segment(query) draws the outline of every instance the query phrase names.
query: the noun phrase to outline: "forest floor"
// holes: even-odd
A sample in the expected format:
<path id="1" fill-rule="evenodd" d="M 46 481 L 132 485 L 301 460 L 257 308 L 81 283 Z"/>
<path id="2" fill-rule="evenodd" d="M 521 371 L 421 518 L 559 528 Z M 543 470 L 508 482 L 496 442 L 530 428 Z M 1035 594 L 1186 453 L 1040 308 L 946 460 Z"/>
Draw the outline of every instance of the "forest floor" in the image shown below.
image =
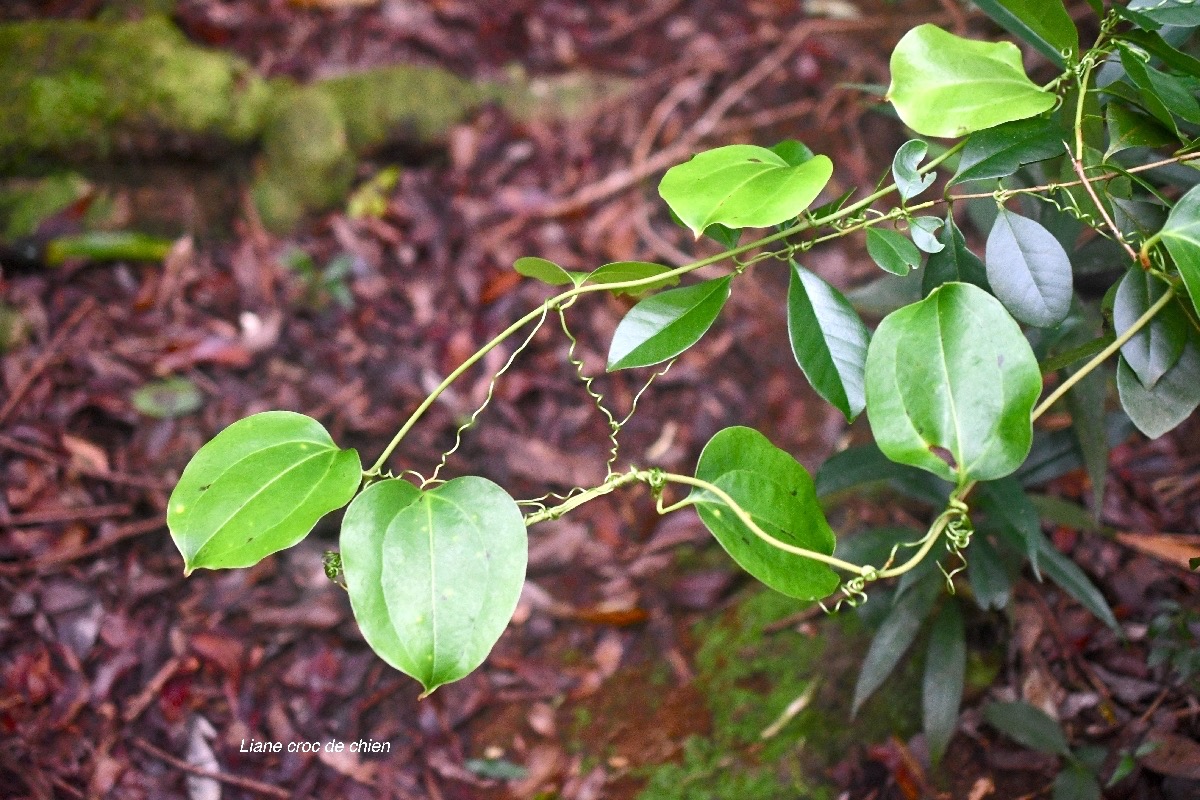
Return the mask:
<path id="1" fill-rule="evenodd" d="M 1060 591 L 1026 575 L 1006 610 L 971 616 L 968 691 L 959 730 L 941 767 L 930 768 L 919 729 L 919 671 L 906 667 L 854 722 L 849 700 L 871 615 L 826 618 L 756 588 L 720 551 L 691 512 L 660 518 L 645 491 L 619 492 L 530 532 L 529 581 L 513 622 L 481 670 L 418 703 L 419 686 L 375 657 L 357 632 L 345 593 L 323 574 L 322 551 L 336 547 L 336 522 L 324 521 L 304 543 L 246 570 L 184 575 L 163 520 L 167 496 L 189 456 L 224 426 L 254 411 L 289 408 L 315 417 L 369 463 L 430 388 L 485 341 L 542 300 L 547 289 L 512 272 L 514 259 L 533 254 L 574 270 L 635 258 L 676 265 L 717 251 L 673 225 L 653 188 L 663 169 L 705 146 L 798 138 L 836 163 L 830 195 L 875 185 L 905 134 L 857 85 L 887 83 L 887 53 L 905 30 L 926 19 L 963 32 L 995 33 L 983 19 L 949 2 L 819 2 L 668 0 L 467 2 L 463 0 L 179 0 L 175 20 L 195 42 L 238 52 L 264 74 L 307 79 L 396 62 L 433 63 L 484 79 L 517 65 L 535 76 L 585 69 L 629 79 L 630 93 L 582 118 L 518 123 L 489 107 L 455 128 L 439 152 L 386 154 L 359 165 L 361 182 L 397 163 L 401 177 L 378 214 L 327 213 L 288 237 L 269 235 L 255 219 L 242 174 L 217 192 L 226 219 L 199 221 L 161 263 L 0 264 L 0 295 L 27 329 L 0 357 L 0 794 L 14 798 L 610 798 L 1049 798 L 1059 762 L 1008 741 L 981 720 L 986 700 L 1020 698 L 1057 711 L 1074 747 L 1099 746 L 1104 776 L 1152 734 L 1159 746 L 1106 796 L 1138 799 L 1200 797 L 1200 710 L 1195 683 L 1178 675 L 1196 653 L 1200 579 L 1185 568 L 1200 533 L 1200 420 L 1152 443 L 1134 434 L 1113 448 L 1101 525 L 1092 530 L 1046 529 L 1102 589 L 1124 627 L 1119 638 Z M 690 473 L 703 443 L 727 425 L 755 426 L 810 468 L 867 432 L 865 418 L 850 426 L 808 389 L 788 347 L 782 270 L 765 265 L 746 272 L 719 324 L 649 389 L 621 435 L 620 460 Z M 496 385 L 490 406 L 448 462 L 445 475 L 483 474 L 521 498 L 596 484 L 604 478 L 608 430 L 565 357 L 569 340 L 549 323 Z M 449 391 L 402 443 L 391 463 L 428 474 L 454 440 L 455 427 L 486 397 L 503 352 Z M 585 368 L 617 412 L 625 414 L 646 375 L 603 374 L 605 348 L 629 301 L 592 296 L 569 312 Z M 878 493 L 834 510 L 840 531 L 884 525 L 922 528 L 930 510 Z M 878 275 L 857 240 L 807 252 L 804 264 L 845 289 Z M 13 2 L 0 18 L 89 17 L 101 2 Z M 1080 470 L 1054 480 L 1052 494 L 1077 501 L 1091 492 Z M 317 754 L 246 752 L 250 741 L 321 744 Z M 1174 664 L 1148 666 L 1150 653 L 1178 655 Z"/>

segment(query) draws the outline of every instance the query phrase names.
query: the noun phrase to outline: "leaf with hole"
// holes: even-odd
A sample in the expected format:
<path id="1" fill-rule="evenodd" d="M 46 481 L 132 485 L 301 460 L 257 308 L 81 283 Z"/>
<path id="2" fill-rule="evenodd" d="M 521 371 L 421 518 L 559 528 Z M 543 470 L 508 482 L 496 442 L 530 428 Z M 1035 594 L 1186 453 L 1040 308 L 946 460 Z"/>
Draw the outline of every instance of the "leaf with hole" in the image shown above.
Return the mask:
<path id="1" fill-rule="evenodd" d="M 1062 155 L 1066 151 L 1063 143 L 1067 133 L 1052 120 L 1038 118 L 1013 121 L 974 133 L 968 138 L 959 162 L 958 170 L 948 183 L 953 185 L 969 181 L 1009 177 L 1022 166 Z"/>
<path id="2" fill-rule="evenodd" d="M 986 291 L 990 291 L 987 281 L 986 270 L 982 262 L 967 246 L 965 238 L 955 223 L 952 214 L 948 214 L 938 240 L 944 246 L 938 252 L 929 254 L 922 277 L 922 290 L 926 295 L 942 284 L 950 282 L 963 282 L 975 285 Z"/>
<path id="3" fill-rule="evenodd" d="M 898 43 L 891 56 L 891 81 L 887 96 L 903 122 L 922 136 L 957 137 L 1008 122 L 1037 116 L 1051 109 L 1056 103 L 1055 94 L 1036 87 L 1025 74 L 1019 49 L 1010 42 L 994 43 L 964 39 L 930 24 L 923 24 L 909 31 Z"/>
<path id="4" fill-rule="evenodd" d="M 510 621 L 524 584 L 528 549 L 525 523 L 517 503 L 497 485 L 480 477 L 460 477 L 424 492 L 401 480 L 384 480 L 370 486 L 352 503 L 344 518 L 340 543 L 343 569 L 354 615 L 369 645 L 389 664 L 421 682 L 426 696 L 438 687 L 466 676 L 482 663 Z"/>
<path id="5" fill-rule="evenodd" d="M 1152 390 L 1160 378 L 1177 363 L 1188 341 L 1188 322 L 1185 312 L 1177 303 L 1171 302 L 1157 313 L 1152 320 L 1121 346 L 1121 356 L 1146 388 Z M 1135 265 L 1130 268 L 1118 286 L 1112 311 L 1114 331 L 1119 335 L 1125 333 L 1170 288 L 1165 282 Z"/>
<path id="6" fill-rule="evenodd" d="M 697 342 L 714 322 L 729 297 L 731 277 L 727 276 L 689 286 L 668 290 L 640 301 L 626 314 L 615 331 L 608 355 L 608 371 L 652 365 L 675 357 Z"/>
<path id="7" fill-rule="evenodd" d="M 910 235 L 915 245 L 922 251 L 929 254 L 939 253 L 944 247 L 938 237 L 938 231 L 943 227 L 943 221 L 936 217 L 926 216 L 911 218 L 910 223 Z"/>
<path id="8" fill-rule="evenodd" d="M 963 619 L 957 602 L 948 599 L 942 606 L 934 620 L 928 643 L 922 691 L 923 725 L 929 747 L 931 760 L 936 764 L 940 761 L 956 728 L 964 683 L 966 660 L 965 635 Z"/>
<path id="9" fill-rule="evenodd" d="M 775 446 L 758 431 L 743 427 L 730 427 L 719 432 L 705 445 L 696 468 L 696 477 L 714 485 L 729 495 L 764 532 L 787 544 L 831 556 L 836 540 L 816 499 L 813 483 L 807 471 L 789 454 Z M 689 495 L 706 527 L 740 567 L 769 587 L 794 598 L 815 599 L 831 594 L 839 584 L 838 576 L 825 564 L 778 549 L 760 538 L 737 518 L 727 504 L 709 490 L 697 488 Z"/>
<path id="10" fill-rule="evenodd" d="M 1073 277 L 1069 258 L 1063 247 L 1049 231 L 1037 222 L 1002 208 L 986 243 L 985 258 L 988 280 L 994 294 L 1017 320 L 1036 327 L 1051 327 L 1063 321 L 1069 313 L 1073 291 Z"/>
<path id="11" fill-rule="evenodd" d="M 361 482 L 361 464 L 356 451 L 339 449 L 318 421 L 292 412 L 271 410 L 234 422 L 201 448 L 188 463 L 168 502 L 167 525 L 185 563 L 185 575 L 197 568 L 215 569 L 251 566 L 271 554 L 294 545 L 304 538 L 322 516 L 349 503 Z"/>
<path id="12" fill-rule="evenodd" d="M 881 322 L 869 345 L 866 368 L 867 411 L 878 446 L 890 459 L 925 469 L 951 482 L 995 479 L 1014 472 L 1028 454 L 1032 438 L 1031 413 L 1042 386 L 1036 359 L 1020 329 L 996 299 L 972 284 L 947 283 L 932 292 L 926 299 L 895 311 Z"/>
<path id="13" fill-rule="evenodd" d="M 603 265 L 586 276 L 580 283 L 587 285 L 609 285 L 649 279 L 671 271 L 669 267 L 649 262 L 624 261 Z M 615 294 L 627 294 L 636 295 L 679 284 L 679 278 L 676 274 L 633 287 L 609 289 Z"/>
<path id="14" fill-rule="evenodd" d="M 697 238 L 712 224 L 719 223 L 735 229 L 776 225 L 796 217 L 815 200 L 832 175 L 832 162 L 825 156 L 815 156 L 794 167 L 772 150 L 752 145 L 729 145 L 700 153 L 687 162 L 669 169 L 659 184 L 659 194 Z"/>
<path id="15" fill-rule="evenodd" d="M 810 384 L 827 401 L 842 411 L 848 422 L 852 421 L 865 407 L 863 376 L 869 332 L 846 298 L 835 288 L 801 265 L 792 262 L 788 299 L 788 329 L 792 352 Z"/>
<path id="16" fill-rule="evenodd" d="M 921 262 L 920 251 L 913 242 L 903 235 L 895 231 L 873 227 L 866 230 L 866 242 L 868 255 L 883 270 L 895 275 L 904 276 L 913 268 L 919 267 Z"/>
<path id="17" fill-rule="evenodd" d="M 898 149 L 893 160 L 892 173 L 902 200 L 906 201 L 920 194 L 934 182 L 936 174 L 932 171 L 922 176 L 918 171 L 918 167 L 927 154 L 928 146 L 924 141 L 914 139 L 907 142 Z"/>
<path id="18" fill-rule="evenodd" d="M 1077 29 L 1061 0 L 975 0 L 975 4 L 990 17 L 1010 33 L 1029 43 L 1061 70 L 1067 65 L 1063 54 L 1079 54 L 1079 38 Z"/>
<path id="19" fill-rule="evenodd" d="M 1173 207 L 1164 226 L 1159 234 L 1178 269 L 1190 296 L 1196 312 L 1200 315 L 1200 184 L 1187 192 Z"/>

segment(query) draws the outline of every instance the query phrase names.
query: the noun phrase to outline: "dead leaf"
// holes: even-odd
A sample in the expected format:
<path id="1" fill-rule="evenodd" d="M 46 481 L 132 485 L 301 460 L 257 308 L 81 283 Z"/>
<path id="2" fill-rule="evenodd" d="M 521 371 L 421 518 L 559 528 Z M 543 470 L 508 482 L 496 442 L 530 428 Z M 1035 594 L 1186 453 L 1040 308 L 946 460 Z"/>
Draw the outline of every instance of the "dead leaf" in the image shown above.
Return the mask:
<path id="1" fill-rule="evenodd" d="M 1116 536 L 1117 541 L 1137 551 L 1190 572 L 1189 559 L 1200 556 L 1200 535 L 1135 533 L 1127 532 L 1119 532 Z"/>
<path id="2" fill-rule="evenodd" d="M 367 785 L 372 785 L 375 777 L 376 767 L 375 763 L 363 763 L 358 753 L 343 750 L 331 752 L 323 748 L 318 754 L 319 761 L 343 775 L 357 782 Z"/>
<path id="3" fill-rule="evenodd" d="M 218 772 L 219 766 L 209 742 L 216 734 L 214 727 L 203 716 L 196 716 L 190 730 L 187 752 L 187 762 L 193 766 L 211 772 Z M 185 777 L 189 800 L 221 800 L 221 784 L 212 778 L 189 774 Z"/>
<path id="4" fill-rule="evenodd" d="M 1146 741 L 1157 746 L 1139 760 L 1142 766 L 1159 774 L 1191 780 L 1200 780 L 1200 744 L 1194 740 L 1180 735 L 1163 731 L 1152 731 L 1148 736 Z"/>
<path id="5" fill-rule="evenodd" d="M 81 468 L 103 473 L 110 472 L 108 455 L 103 448 L 83 438 L 64 433 L 61 437 L 62 445 L 70 455 L 72 465 Z"/>

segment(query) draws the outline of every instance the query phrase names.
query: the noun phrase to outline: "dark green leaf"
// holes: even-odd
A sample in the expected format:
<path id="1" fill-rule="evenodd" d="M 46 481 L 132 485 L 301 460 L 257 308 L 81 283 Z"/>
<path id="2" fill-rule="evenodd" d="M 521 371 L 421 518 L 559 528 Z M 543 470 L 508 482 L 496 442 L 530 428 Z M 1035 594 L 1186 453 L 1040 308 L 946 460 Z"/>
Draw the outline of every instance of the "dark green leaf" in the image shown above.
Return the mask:
<path id="1" fill-rule="evenodd" d="M 168 502 L 167 522 L 176 545 L 185 560 L 185 575 L 197 568 L 215 569 L 251 566 L 268 555 L 292 546 L 304 538 L 322 516 L 345 505 L 355 495 L 361 480 L 361 464 L 356 450 L 340 450 L 317 420 L 287 411 L 268 411 L 237 421 L 222 431 L 196 453 L 186 467 Z"/>
<path id="2" fill-rule="evenodd" d="M 964 236 L 956 225 L 952 214 L 948 214 L 940 236 L 940 241 L 943 247 L 939 252 L 930 254 L 922 278 L 922 289 L 926 295 L 942 284 L 950 282 L 963 282 L 973 284 L 986 291 L 990 291 L 987 281 L 986 270 L 982 262 L 967 246 Z"/>
<path id="3" fill-rule="evenodd" d="M 1153 389 L 1158 380 L 1180 359 L 1188 338 L 1188 321 L 1182 308 L 1173 301 L 1157 313 L 1153 319 L 1120 348 L 1125 361 L 1147 389 Z M 1131 267 L 1120 283 L 1115 297 L 1113 309 L 1113 324 L 1115 332 L 1119 335 L 1127 331 L 1170 287 L 1164 282 L 1136 265 Z"/>
<path id="4" fill-rule="evenodd" d="M 788 330 L 793 354 L 811 385 L 823 398 L 842 411 L 848 421 L 852 421 L 865 407 L 863 373 L 869 337 L 867 328 L 842 294 L 815 274 L 793 261 L 788 297 Z"/>
<path id="5" fill-rule="evenodd" d="M 1130 0 L 1127 6 L 1129 10 L 1138 12 L 1160 25 L 1168 25 L 1194 27 L 1200 26 L 1200 7 L 1196 6 L 1193 0 Z"/>
<path id="6" fill-rule="evenodd" d="M 161 419 L 184 416 L 198 410 L 203 403 L 203 395 L 194 383 L 186 378 L 174 377 L 148 383 L 137 389 L 131 396 L 132 404 L 137 411 L 147 416 Z"/>
<path id="7" fill-rule="evenodd" d="M 770 150 L 752 145 L 729 145 L 700 153 L 687 162 L 669 169 L 658 186 L 660 196 L 698 238 L 711 224 L 720 223 L 732 228 L 768 227 L 794 218 L 807 208 L 818 195 L 832 175 L 832 163 L 826 156 L 816 156 L 795 167 Z"/>
<path id="8" fill-rule="evenodd" d="M 1058 723 L 1039 709 L 1027 703 L 1019 702 L 989 703 L 984 709 L 984 718 L 991 726 L 1023 746 L 1043 752 L 1067 758 L 1071 757 L 1069 745 Z"/>
<path id="9" fill-rule="evenodd" d="M 1160 235 L 1167 249 L 1179 270 L 1197 313 L 1200 314 L 1200 185 L 1188 191 L 1174 206 Z"/>
<path id="10" fill-rule="evenodd" d="M 866 230 L 866 243 L 868 254 L 880 268 L 890 273 L 901 276 L 905 275 L 913 268 L 920 266 L 921 258 L 919 249 L 906 237 L 895 231 L 873 227 Z"/>
<path id="11" fill-rule="evenodd" d="M 858 191 L 857 188 L 851 188 L 838 197 L 828 203 L 811 210 L 811 214 L 814 219 L 819 220 L 827 216 L 840 211 L 847 201 Z"/>
<path id="12" fill-rule="evenodd" d="M 873 639 L 863 662 L 856 685 L 851 714 L 856 714 L 863 704 L 883 683 L 894 670 L 914 641 L 944 584 L 940 575 L 930 575 L 910 590 L 904 593 L 893 606 Z"/>
<path id="13" fill-rule="evenodd" d="M 1161 377 L 1152 389 L 1147 390 L 1123 357 L 1118 360 L 1117 381 L 1118 391 L 1122 407 L 1139 430 L 1151 439 L 1157 438 L 1173 429 L 1190 416 L 1200 402 L 1200 351 L 1194 343 L 1189 342 L 1177 363 Z"/>
<path id="14" fill-rule="evenodd" d="M 891 459 L 925 469 L 951 482 L 994 479 L 1012 473 L 1027 456 L 1032 438 L 1031 412 L 1042 387 L 1035 357 L 1020 329 L 994 297 L 971 284 L 947 283 L 935 290 L 924 300 L 898 310 L 883 320 L 869 345 L 866 370 L 867 411 L 878 446 Z"/>
<path id="15" fill-rule="evenodd" d="M 1021 549 L 1029 560 L 1035 575 L 1041 580 L 1039 560 L 1045 541 L 1037 511 L 1016 479 L 1010 478 L 982 483 L 979 487 L 979 505 L 988 516 L 988 521 L 999 529 L 1008 533 L 1021 543 Z"/>
<path id="16" fill-rule="evenodd" d="M 1051 327 L 1063 321 L 1069 312 L 1073 293 L 1072 273 L 1069 259 L 1061 244 L 1039 223 L 1002 208 L 987 240 L 985 255 L 988 280 L 995 295 L 1017 320 L 1036 327 Z"/>
<path id="17" fill-rule="evenodd" d="M 781 158 L 790 166 L 798 166 L 815 157 L 813 151 L 800 141 L 788 139 L 778 143 L 769 149 Z"/>
<path id="18" fill-rule="evenodd" d="M 939 253 L 945 246 L 938 239 L 938 231 L 943 225 L 942 219 L 929 216 L 924 216 L 910 219 L 910 235 L 914 244 L 922 251 L 931 254 Z"/>
<path id="19" fill-rule="evenodd" d="M 1101 511 L 1107 473 L 1108 449 L 1105 421 L 1105 410 L 1109 377 L 1107 368 L 1100 366 L 1081 378 L 1067 394 L 1064 400 L 1072 419 L 1071 429 L 1078 444 L 1088 476 L 1092 484 L 1092 507 L 1097 517 Z M 1052 352 L 1063 350 L 1079 353 L 1082 347 L 1088 359 L 1105 346 L 1106 338 L 1095 336 L 1101 328 L 1099 319 L 1091 319 L 1092 311 L 1077 302 L 1072 312 L 1060 328 L 1061 335 Z M 1074 361 L 1063 361 L 1064 381 L 1079 368 Z M 1043 373 L 1047 373 L 1047 366 L 1043 364 Z"/>
<path id="20" fill-rule="evenodd" d="M 575 284 L 576 282 L 566 270 L 557 264 L 546 259 L 535 257 L 523 257 L 514 262 L 514 270 L 524 276 L 535 279 L 552 286 Z"/>
<path id="21" fill-rule="evenodd" d="M 705 446 L 696 469 L 696 477 L 720 488 L 745 510 L 763 531 L 786 544 L 829 555 L 834 552 L 835 538 L 818 503 L 810 475 L 791 455 L 775 447 L 760 432 L 744 427 L 731 427 L 718 432 Z M 746 571 L 771 588 L 789 596 L 804 599 L 818 599 L 834 591 L 839 583 L 838 575 L 822 563 L 780 550 L 761 539 L 735 516 L 724 502 L 707 490 L 695 489 L 691 495 L 702 521 L 728 553 Z"/>
<path id="22" fill-rule="evenodd" d="M 902 200 L 906 201 L 920 194 L 934 182 L 936 174 L 932 171 L 922 176 L 917 170 L 929 148 L 924 141 L 914 139 L 907 142 L 899 148 L 894 157 L 892 168 L 893 176 Z"/>
<path id="23" fill-rule="evenodd" d="M 1049 59 L 1057 67 L 1061 69 L 1065 67 L 1064 53 L 1079 54 L 1079 39 L 1077 31 L 1061 0 L 974 0 L 975 4 L 990 17 L 1012 34 L 1027 42 Z"/>
<path id="24" fill-rule="evenodd" d="M 1162 24 L 1142 13 L 1129 7 L 1124 7 L 1119 4 L 1114 4 L 1112 10 L 1116 16 L 1133 24 L 1144 30 L 1151 31 L 1156 31 L 1162 28 Z"/>
<path id="25" fill-rule="evenodd" d="M 1053 800 L 1101 800 L 1101 788 L 1094 773 L 1082 764 L 1071 762 L 1057 775 L 1053 784 Z"/>
<path id="26" fill-rule="evenodd" d="M 1039 560 L 1042 573 L 1070 595 L 1086 609 L 1117 633 L 1120 629 L 1111 609 L 1102 594 L 1073 561 L 1054 548 L 1048 540 L 1043 537 L 1040 543 Z"/>
<path id="27" fill-rule="evenodd" d="M 1175 138 L 1154 119 L 1146 115 L 1131 109 L 1119 102 L 1110 102 L 1107 107 L 1106 114 L 1107 129 L 1110 142 L 1105 154 L 1106 159 L 1118 152 L 1134 147 L 1155 149 L 1176 142 Z"/>
<path id="28" fill-rule="evenodd" d="M 947 601 L 942 606 L 933 623 L 928 645 L 922 694 L 924 726 L 931 761 L 936 764 L 940 761 L 956 729 L 964 682 L 966 657 L 964 624 L 957 602 Z"/>
<path id="29" fill-rule="evenodd" d="M 1147 111 L 1164 125 L 1178 133 L 1178 128 L 1174 115 L 1191 122 L 1200 122 L 1200 107 L 1186 83 L 1180 79 L 1149 66 L 1139 52 L 1121 44 L 1121 62 L 1129 78 L 1137 89 L 1143 105 Z"/>
<path id="30" fill-rule="evenodd" d="M 627 261 L 611 263 L 601 266 L 581 280 L 581 284 L 602 285 L 617 284 L 630 281 L 643 280 L 671 271 L 669 267 L 648 262 Z M 630 288 L 621 288 L 610 290 L 615 294 L 640 294 L 675 285 L 680 281 L 677 275 Z"/>
<path id="31" fill-rule="evenodd" d="M 1011 597 L 1011 580 L 998 552 L 986 536 L 976 534 L 970 545 L 967 572 L 969 583 L 977 605 L 983 610 L 995 609 L 1000 610 L 1006 607 Z"/>
<path id="32" fill-rule="evenodd" d="M 1148 31 L 1132 30 L 1120 34 L 1119 38 L 1132 43 L 1156 57 L 1160 59 L 1169 67 L 1192 77 L 1200 78 L 1200 60 L 1175 48 L 1157 33 Z"/>
<path id="33" fill-rule="evenodd" d="M 894 462 L 885 456 L 873 442 L 832 454 L 821 466 L 815 481 L 818 496 L 822 497 L 867 483 L 886 481 L 903 494 L 936 507 L 944 506 L 950 490 L 950 485 L 916 468 Z"/>
<path id="34" fill-rule="evenodd" d="M 930 24 L 924 24 L 910 30 L 898 43 L 891 56 L 891 81 L 887 96 L 903 122 L 922 136 L 957 137 L 1014 120 L 1034 117 L 1052 108 L 1056 101 L 1054 94 L 1041 89 L 1031 82 L 1025 74 L 1019 49 L 1010 42 L 994 43 L 964 39 Z"/>
<path id="35" fill-rule="evenodd" d="M 457 478 L 428 491 L 418 491 L 393 479 L 373 484 L 350 506 L 343 523 L 341 554 L 352 608 L 368 642 L 386 661 L 422 683 L 425 696 L 443 684 L 463 678 L 481 664 L 510 620 L 524 583 L 527 555 L 526 527 L 518 505 L 499 487 L 480 477 Z"/>
<path id="36" fill-rule="evenodd" d="M 719 223 L 715 223 L 705 228 L 703 235 L 707 236 L 722 245 L 725 249 L 730 250 L 737 247 L 742 235 L 742 229 L 733 229 Z"/>
<path id="37" fill-rule="evenodd" d="M 1051 120 L 1038 118 L 1011 122 L 974 133 L 968 139 L 959 162 L 958 171 L 948 184 L 953 185 L 967 181 L 1006 177 L 1013 174 L 1022 166 L 1058 156 L 1063 154 L 1065 132 Z"/>
<path id="38" fill-rule="evenodd" d="M 616 329 L 610 348 L 607 367 L 609 371 L 656 364 L 676 356 L 697 342 L 714 322 L 729 296 L 731 278 L 727 276 L 686 287 L 668 290 L 641 301 L 628 312 Z"/>

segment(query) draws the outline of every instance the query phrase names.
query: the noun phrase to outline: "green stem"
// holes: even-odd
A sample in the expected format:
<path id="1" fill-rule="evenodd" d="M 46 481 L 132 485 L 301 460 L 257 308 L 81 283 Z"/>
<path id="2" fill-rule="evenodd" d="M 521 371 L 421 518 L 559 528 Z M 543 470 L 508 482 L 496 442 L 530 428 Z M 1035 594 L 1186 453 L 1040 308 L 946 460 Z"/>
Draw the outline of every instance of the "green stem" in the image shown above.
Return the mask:
<path id="1" fill-rule="evenodd" d="M 875 574 L 876 579 L 885 579 L 899 576 L 911 570 L 923 561 L 939 539 L 955 513 L 952 508 L 948 508 L 937 517 L 924 538 L 921 542 L 921 547 L 914 556 L 904 563 L 896 567 L 882 570 Z M 953 493 L 950 500 L 963 502 L 976 485 L 976 480 L 967 483 Z"/>
<path id="2" fill-rule="evenodd" d="M 631 468 L 629 472 L 613 475 L 601 485 L 588 490 L 569 498 L 558 506 L 527 515 L 524 520 L 527 527 L 545 521 L 557 519 L 575 508 L 611 492 L 620 487 L 639 480 L 643 480 L 643 472 Z"/>

